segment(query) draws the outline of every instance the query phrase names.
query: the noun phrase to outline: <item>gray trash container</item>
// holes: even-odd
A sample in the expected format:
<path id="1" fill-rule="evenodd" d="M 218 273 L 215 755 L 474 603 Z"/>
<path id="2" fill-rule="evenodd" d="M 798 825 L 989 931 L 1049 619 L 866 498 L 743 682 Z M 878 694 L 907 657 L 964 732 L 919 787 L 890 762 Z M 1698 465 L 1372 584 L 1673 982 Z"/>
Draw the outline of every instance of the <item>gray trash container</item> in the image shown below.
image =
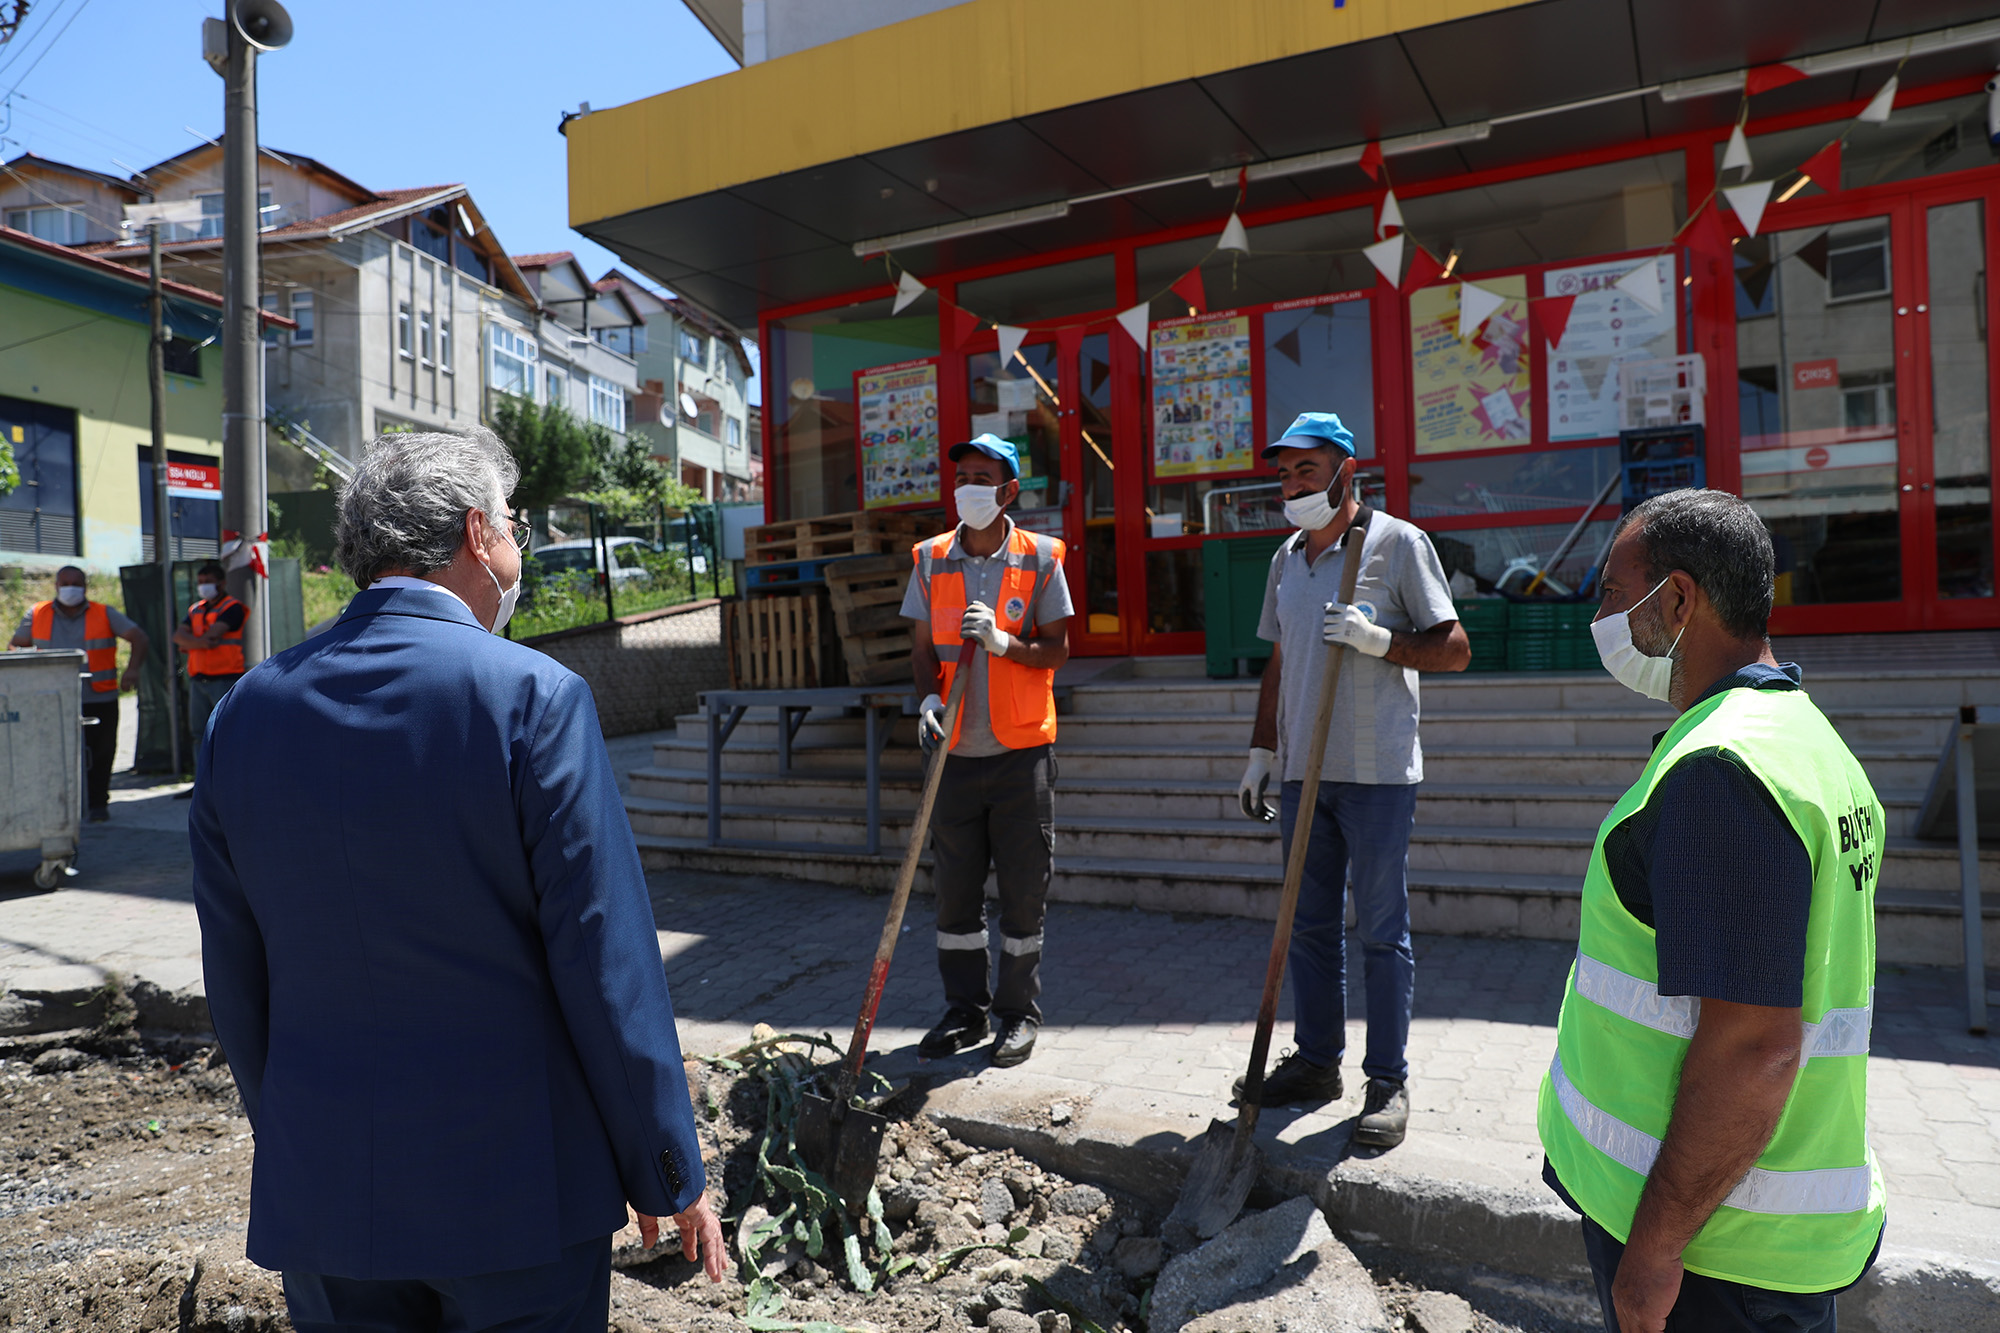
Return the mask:
<path id="1" fill-rule="evenodd" d="M 81 676 L 87 663 L 84 653 L 74 651 L 0 652 L 0 852 L 37 850 L 42 858 L 34 882 L 42 888 L 54 888 L 76 857 L 82 804 Z"/>

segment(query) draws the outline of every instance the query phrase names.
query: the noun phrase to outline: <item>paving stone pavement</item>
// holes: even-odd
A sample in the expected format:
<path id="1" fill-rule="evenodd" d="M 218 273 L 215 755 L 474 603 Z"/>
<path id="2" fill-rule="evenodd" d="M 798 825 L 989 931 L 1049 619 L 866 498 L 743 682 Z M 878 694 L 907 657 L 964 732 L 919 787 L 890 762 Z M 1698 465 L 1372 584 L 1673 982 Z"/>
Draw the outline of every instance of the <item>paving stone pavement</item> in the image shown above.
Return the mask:
<path id="1" fill-rule="evenodd" d="M 978 1075 L 997 1089 L 1022 1076 L 1062 1080 L 1158 1119 L 1162 1131 L 1192 1137 L 1227 1109 L 1228 1087 L 1245 1060 L 1269 945 L 1269 926 L 1253 921 L 1058 904 L 1051 906 L 1042 1003 L 1048 1021 L 1028 1066 Z M 1418 936 L 1416 1005 L 1410 1041 L 1412 1138 L 1390 1158 L 1399 1169 L 1541 1191 L 1534 1108 L 1572 947 L 1556 942 Z M 887 898 L 810 882 L 712 874 L 655 874 L 649 882 L 684 1048 L 714 1054 L 742 1044 L 754 1022 L 847 1040 Z M 2000 1263 L 2000 1038 L 1966 1036 L 1956 970 L 1884 966 L 1878 979 L 1870 1093 L 1871 1133 L 1890 1188 L 1891 1244 Z M 29 882 L 32 860 L 0 857 L 0 985 L 14 991 L 118 970 L 172 990 L 199 986 L 199 937 L 190 897 L 184 804 L 165 790 L 128 785 L 114 793 L 113 824 L 87 827 L 81 871 L 63 891 L 38 893 Z M 928 899 L 913 900 L 873 1043 L 887 1061 L 910 1062 L 917 1039 L 940 1012 Z M 1342 1145 L 1361 1098 L 1362 998 L 1358 965 L 1350 969 L 1349 1093 L 1339 1104 L 1266 1113 L 1264 1120 L 1285 1143 Z M 1287 999 L 1277 1044 L 1290 1032 Z"/>

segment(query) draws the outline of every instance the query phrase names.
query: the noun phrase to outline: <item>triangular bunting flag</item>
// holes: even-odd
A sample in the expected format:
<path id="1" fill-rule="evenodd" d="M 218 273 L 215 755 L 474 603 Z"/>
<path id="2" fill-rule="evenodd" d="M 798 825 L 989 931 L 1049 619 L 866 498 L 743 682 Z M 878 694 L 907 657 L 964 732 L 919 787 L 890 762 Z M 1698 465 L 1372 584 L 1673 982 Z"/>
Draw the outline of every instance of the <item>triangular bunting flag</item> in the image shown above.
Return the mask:
<path id="1" fill-rule="evenodd" d="M 1554 297 L 1546 297 L 1531 303 L 1531 317 L 1541 328 L 1545 342 L 1552 349 L 1561 343 L 1577 297 L 1573 294 Z"/>
<path id="2" fill-rule="evenodd" d="M 1378 142 L 1370 141 L 1363 149 L 1358 164 L 1371 180 L 1378 180 L 1384 163 L 1384 155 Z"/>
<path id="3" fill-rule="evenodd" d="M 1376 227 L 1378 239 L 1385 235 L 1390 228 L 1403 229 L 1403 218 L 1394 192 L 1391 188 L 1385 193 L 1378 212 Z"/>
<path id="4" fill-rule="evenodd" d="M 1841 141 L 1836 138 L 1800 165 L 1799 172 L 1826 191 L 1836 191 L 1840 188 L 1841 176 Z"/>
<path id="5" fill-rule="evenodd" d="M 1755 236 L 1771 194 L 1774 182 L 1766 180 L 1746 183 L 1742 185 L 1723 187 L 1722 192 L 1743 225 L 1748 236 Z"/>
<path id="6" fill-rule="evenodd" d="M 1878 124 L 1886 122 L 1892 113 L 1898 89 L 1899 77 L 1893 74 L 1866 106 L 1858 115 L 1857 119 L 1863 122 Z"/>
<path id="7" fill-rule="evenodd" d="M 892 314 L 899 314 L 928 290 L 927 286 L 905 269 L 900 275 Z"/>
<path id="8" fill-rule="evenodd" d="M 1740 121 L 1732 130 L 1721 164 L 1721 170 L 1726 171 L 1737 169 L 1747 173 L 1752 167 L 1752 160 L 1743 126 Z"/>
<path id="9" fill-rule="evenodd" d="M 1808 77 L 1805 73 L 1788 64 L 1775 63 L 1748 69 L 1745 79 L 1745 95 L 1753 96 L 1800 81 Z"/>
<path id="10" fill-rule="evenodd" d="M 1398 234 L 1364 248 L 1361 252 L 1377 270 L 1383 281 L 1393 288 L 1398 286 L 1400 280 L 1405 242 L 1404 234 Z"/>
<path id="11" fill-rule="evenodd" d="M 960 307 L 953 305 L 947 307 L 949 319 L 949 351 L 960 351 L 977 330 L 981 322 L 975 314 Z"/>
<path id="12" fill-rule="evenodd" d="M 1460 285 L 1460 308 L 1458 334 L 1460 340 L 1469 342 L 1492 314 L 1506 301 L 1507 297 L 1466 281 Z"/>
<path id="13" fill-rule="evenodd" d="M 1217 251 L 1238 251 L 1249 254 L 1250 248 L 1248 243 L 1246 229 L 1236 213 L 1232 212 L 1217 243 Z"/>
<path id="14" fill-rule="evenodd" d="M 1142 303 L 1134 306 L 1118 314 L 1116 320 L 1142 349 L 1146 347 L 1149 328 L 1149 310 L 1147 305 Z"/>
<path id="15" fill-rule="evenodd" d="M 1658 270 L 1658 260 L 1649 257 L 1624 275 L 1614 284 L 1616 289 L 1629 295 L 1650 313 L 1657 314 L 1663 309 L 1664 296 Z"/>
<path id="16" fill-rule="evenodd" d="M 1171 286 L 1170 291 L 1188 304 L 1195 313 L 1204 313 L 1207 309 L 1203 280 L 1199 268 L 1187 272 Z"/>
<path id="17" fill-rule="evenodd" d="M 1010 368 L 1029 330 L 1021 327 L 1002 325 L 996 325 L 1000 361 L 1003 369 Z"/>
<path id="18" fill-rule="evenodd" d="M 1402 282 L 1402 290 L 1406 293 L 1414 291 L 1432 283 L 1444 272 L 1444 266 L 1419 244 L 1412 255 L 1409 271 Z"/>
<path id="19" fill-rule="evenodd" d="M 1692 251 L 1726 261 L 1733 256 L 1733 245 L 1722 224 L 1716 207 L 1712 204 L 1701 210 L 1684 234 L 1683 239 Z"/>

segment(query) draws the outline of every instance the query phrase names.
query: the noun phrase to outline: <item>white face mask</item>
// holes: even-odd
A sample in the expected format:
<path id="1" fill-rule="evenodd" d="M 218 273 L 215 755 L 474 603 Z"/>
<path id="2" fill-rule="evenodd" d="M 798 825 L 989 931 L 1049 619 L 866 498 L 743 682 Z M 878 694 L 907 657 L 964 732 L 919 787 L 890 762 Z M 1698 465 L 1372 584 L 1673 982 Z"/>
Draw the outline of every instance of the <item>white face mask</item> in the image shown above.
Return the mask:
<path id="1" fill-rule="evenodd" d="M 1316 531 L 1323 529 L 1333 522 L 1338 504 L 1327 491 L 1309 493 L 1286 501 L 1283 507 L 1287 520 L 1303 530 Z M 1340 487 L 1341 501 L 1345 499 L 1346 485 Z"/>
<path id="2" fill-rule="evenodd" d="M 58 586 L 55 592 L 56 599 L 62 606 L 71 607 L 83 604 L 87 594 L 85 588 L 71 585 Z"/>
<path id="3" fill-rule="evenodd" d="M 205 601 L 216 598 L 220 590 L 217 584 L 209 582 L 205 582 L 197 584 L 197 591 L 200 598 Z"/>
<path id="4" fill-rule="evenodd" d="M 496 618 L 490 627 L 490 632 L 496 635 L 500 633 L 509 621 L 517 603 L 522 586 L 522 577 L 518 573 L 514 586 L 502 589 L 489 563 L 484 567 L 499 593 L 500 603 Z"/>
<path id="5" fill-rule="evenodd" d="M 962 521 L 971 529 L 982 530 L 991 525 L 1001 514 L 1001 506 L 997 499 L 998 486 L 958 485 L 955 490 L 956 505 Z"/>
<path id="6" fill-rule="evenodd" d="M 1686 628 L 1676 635 L 1665 656 L 1655 657 L 1642 653 L 1632 641 L 1629 615 L 1658 591 L 1669 579 L 1663 579 L 1627 611 L 1602 617 L 1592 624 L 1591 630 L 1602 664 L 1619 683 L 1647 698 L 1662 701 L 1669 700 L 1674 663 L 1672 654 Z"/>

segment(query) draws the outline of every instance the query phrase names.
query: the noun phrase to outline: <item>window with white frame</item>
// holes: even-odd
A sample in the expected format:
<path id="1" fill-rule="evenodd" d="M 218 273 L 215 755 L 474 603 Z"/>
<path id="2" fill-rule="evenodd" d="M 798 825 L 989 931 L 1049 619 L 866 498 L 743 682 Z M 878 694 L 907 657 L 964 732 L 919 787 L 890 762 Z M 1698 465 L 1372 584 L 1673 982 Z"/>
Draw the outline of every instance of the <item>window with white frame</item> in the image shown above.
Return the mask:
<path id="1" fill-rule="evenodd" d="M 315 335 L 315 303 L 314 292 L 295 290 L 290 295 L 291 315 L 297 326 L 292 333 L 291 340 L 294 345 L 313 344 Z"/>
<path id="2" fill-rule="evenodd" d="M 260 320 L 264 344 L 272 346 L 279 344 L 280 327 L 267 320 Z M 280 298 L 278 293 L 263 293 L 260 299 L 260 307 L 266 314 L 275 315 L 280 313 Z"/>
<path id="3" fill-rule="evenodd" d="M 222 237 L 224 230 L 224 193 L 217 191 L 198 194 L 203 216 L 195 235 L 202 238 Z M 271 193 L 270 189 L 260 189 L 258 193 L 259 219 L 259 230 L 267 230 L 272 226 Z"/>
<path id="4" fill-rule="evenodd" d="M 707 359 L 706 338 L 698 332 L 684 328 L 679 333 L 679 354 L 682 360 L 704 367 Z"/>
<path id="5" fill-rule="evenodd" d="M 491 328 L 491 387 L 498 391 L 533 398 L 535 364 L 539 358 L 536 344 L 512 330 L 495 324 Z"/>
<path id="6" fill-rule="evenodd" d="M 549 405 L 568 407 L 568 395 L 566 390 L 567 378 L 564 372 L 560 367 L 551 366 L 544 369 L 545 400 Z"/>
<path id="7" fill-rule="evenodd" d="M 439 357 L 441 367 L 446 374 L 454 373 L 453 351 L 454 347 L 453 336 L 453 317 L 447 313 L 440 317 L 439 334 Z"/>
<path id="8" fill-rule="evenodd" d="M 433 332 L 433 316 L 431 311 L 426 310 L 419 313 L 419 345 L 420 359 L 427 364 L 433 362 L 434 341 Z"/>
<path id="9" fill-rule="evenodd" d="M 56 206 L 9 210 L 6 215 L 6 225 L 15 230 L 25 232 L 39 239 L 57 244 L 72 245 L 84 243 L 88 237 L 88 220 L 80 205 L 64 204 Z"/>
<path id="10" fill-rule="evenodd" d="M 742 422 L 736 418 L 728 417 L 725 423 L 725 444 L 733 448 L 740 447 L 743 442 Z"/>
<path id="11" fill-rule="evenodd" d="M 623 394 L 614 383 L 599 376 L 592 375 L 589 382 L 590 392 L 590 413 L 592 421 L 605 426 L 612 431 L 622 433 L 625 429 L 625 404 Z"/>
<path id="12" fill-rule="evenodd" d="M 413 351 L 412 313 L 410 302 L 399 302 L 397 318 L 397 344 L 399 353 L 406 358 L 412 357 Z"/>

